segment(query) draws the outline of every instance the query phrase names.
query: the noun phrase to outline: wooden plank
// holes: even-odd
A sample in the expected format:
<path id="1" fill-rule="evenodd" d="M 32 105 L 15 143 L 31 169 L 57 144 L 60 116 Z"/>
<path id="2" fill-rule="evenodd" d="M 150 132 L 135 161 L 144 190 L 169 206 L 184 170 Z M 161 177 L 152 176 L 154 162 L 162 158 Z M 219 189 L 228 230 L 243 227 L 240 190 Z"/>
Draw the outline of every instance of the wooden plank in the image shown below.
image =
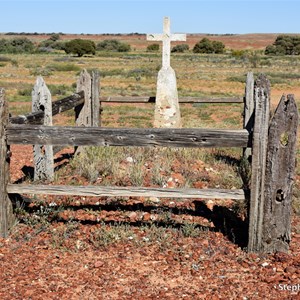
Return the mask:
<path id="1" fill-rule="evenodd" d="M 110 97 L 100 97 L 100 102 L 123 103 L 155 103 L 156 99 L 155 95 L 150 97 L 144 96 L 112 96 Z M 204 97 L 206 98 L 194 97 L 180 97 L 179 100 L 180 103 L 243 103 L 243 99 L 238 97 L 222 98 L 210 98 Z"/>
<path id="2" fill-rule="evenodd" d="M 201 189 L 183 188 L 185 189 L 174 188 L 126 187 L 104 186 L 74 186 L 52 185 L 36 185 L 14 184 L 8 184 L 7 189 L 8 193 L 29 194 L 63 195 L 92 196 L 100 197 L 103 196 L 109 196 L 113 197 L 117 196 L 130 197 L 128 196 L 144 197 L 181 198 L 215 199 L 223 199 L 244 200 L 245 196 L 244 191 L 239 189 L 234 190 L 216 189 Z"/>
<path id="3" fill-rule="evenodd" d="M 52 116 L 56 115 L 63 112 L 74 108 L 84 103 L 85 98 L 84 97 L 84 91 L 81 91 L 79 92 L 64 98 L 56 101 L 52 103 Z"/>
<path id="4" fill-rule="evenodd" d="M 35 146 L 33 147 L 34 159 L 34 180 L 48 180 L 52 181 L 54 178 L 54 163 L 53 146 L 50 144 L 44 144 L 42 140 L 36 143 L 31 143 Z M 37 112 L 44 111 L 44 116 L 43 121 L 45 126 L 52 126 L 52 105 L 51 94 L 44 81 L 40 75 L 36 81 L 35 85 L 32 92 L 32 111 Z"/>
<path id="5" fill-rule="evenodd" d="M 272 119 L 270 124 L 267 154 L 266 172 L 264 200 L 264 214 L 263 223 L 262 244 L 261 248 L 263 252 L 272 253 L 279 251 L 288 253 L 291 236 L 292 193 L 292 188 L 295 178 L 296 147 L 297 145 L 297 132 L 299 121 L 298 109 L 293 95 L 283 95 Z"/>
<path id="6" fill-rule="evenodd" d="M 270 95 L 270 83 L 264 75 L 261 75 L 255 82 L 254 90 L 255 108 L 252 151 L 252 163 L 251 186 L 250 200 L 249 219 L 248 251 L 253 252 L 259 252 L 261 249 L 262 227 L 263 221 L 264 193 L 265 172 L 268 137 L 269 109 Z"/>
<path id="7" fill-rule="evenodd" d="M 6 142 L 5 127 L 8 123 L 8 113 L 7 104 L 5 100 L 5 94 L 4 89 L 0 89 L 0 180 L 0 237 L 7 237 L 9 228 L 13 225 L 14 219 L 12 204 L 8 196 L 7 191 L 7 185 L 9 182 L 9 169 L 10 156 L 9 147 Z"/>
<path id="8" fill-rule="evenodd" d="M 245 130 L 228 130 L 206 129 L 195 129 L 185 128 L 179 129 L 157 128 L 150 128 L 146 129 L 140 128 L 108 128 L 86 127 L 71 127 L 32 125 L 16 125 L 12 124 L 7 127 L 6 131 L 8 144 L 36 144 L 41 143 L 47 145 L 59 145 L 82 146 L 92 145 L 99 146 L 139 146 L 143 147 L 152 146 L 175 147 L 245 147 L 249 146 L 249 133 Z"/>
<path id="9" fill-rule="evenodd" d="M 42 111 L 39 111 L 28 114 L 20 115 L 13 117 L 9 118 L 9 122 L 12 124 L 43 124 L 44 114 L 44 112 Z"/>
<path id="10" fill-rule="evenodd" d="M 100 126 L 100 103 L 99 99 L 100 89 L 100 79 L 99 72 L 97 71 L 92 71 L 91 78 L 91 126 L 96 127 Z"/>
<path id="11" fill-rule="evenodd" d="M 75 107 L 84 103 L 84 92 L 82 91 L 80 92 L 56 101 L 52 102 L 52 116 L 74 108 Z M 15 124 L 43 124 L 44 115 L 44 111 L 38 110 L 40 111 L 33 112 L 29 114 L 21 115 L 19 115 L 15 117 L 11 117 L 9 120 L 10 123 Z"/>

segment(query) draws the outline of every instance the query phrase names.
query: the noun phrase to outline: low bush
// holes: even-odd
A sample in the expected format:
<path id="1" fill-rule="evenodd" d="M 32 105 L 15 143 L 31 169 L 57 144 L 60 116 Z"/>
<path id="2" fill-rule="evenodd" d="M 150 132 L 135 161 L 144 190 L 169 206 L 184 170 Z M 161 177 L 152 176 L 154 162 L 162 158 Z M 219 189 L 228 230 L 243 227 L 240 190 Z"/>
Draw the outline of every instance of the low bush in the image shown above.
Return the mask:
<path id="1" fill-rule="evenodd" d="M 32 53 L 34 50 L 34 45 L 28 38 L 24 37 L 20 38 L 8 39 L 1 39 L 0 42 L 0 53 Z"/>
<path id="2" fill-rule="evenodd" d="M 65 43 L 64 47 L 64 51 L 68 54 L 74 54 L 78 56 L 79 57 L 81 57 L 86 54 L 90 54 L 95 55 L 96 51 L 96 46 L 94 42 L 90 40 L 76 39 L 75 39 Z"/>
<path id="3" fill-rule="evenodd" d="M 97 48 L 96 46 L 97 51 L 120 52 L 129 52 L 131 49 L 130 45 L 119 41 L 114 39 L 110 40 L 105 40 L 97 44 Z"/>
<path id="4" fill-rule="evenodd" d="M 57 63 L 59 64 L 51 64 L 46 67 L 50 68 L 53 71 L 64 72 L 68 72 L 75 71 L 73 72 L 78 72 L 82 69 L 78 66 L 73 64 L 61 64 Z"/>
<path id="5" fill-rule="evenodd" d="M 196 53 L 211 53 L 220 54 L 224 53 L 225 49 L 225 45 L 222 42 L 218 41 L 212 41 L 206 38 L 204 38 L 196 44 L 193 49 L 193 52 Z"/>
<path id="6" fill-rule="evenodd" d="M 186 44 L 181 44 L 174 46 L 171 51 L 173 53 L 177 52 L 178 53 L 183 53 L 189 50 L 189 46 Z"/>
<path id="7" fill-rule="evenodd" d="M 159 44 L 156 43 L 148 45 L 146 50 L 148 51 L 146 52 L 155 52 L 159 51 Z"/>

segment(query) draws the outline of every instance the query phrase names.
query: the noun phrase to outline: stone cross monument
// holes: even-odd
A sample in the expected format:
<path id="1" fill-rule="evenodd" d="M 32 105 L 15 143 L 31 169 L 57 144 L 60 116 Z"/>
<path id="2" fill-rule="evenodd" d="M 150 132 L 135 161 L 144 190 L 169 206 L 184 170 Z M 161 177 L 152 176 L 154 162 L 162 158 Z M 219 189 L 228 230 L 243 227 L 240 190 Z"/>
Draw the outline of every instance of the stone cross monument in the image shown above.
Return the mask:
<path id="1" fill-rule="evenodd" d="M 168 128 L 172 128 L 181 127 L 181 119 L 178 98 L 176 78 L 175 72 L 170 65 L 171 41 L 186 41 L 186 34 L 171 34 L 170 29 L 170 20 L 168 16 L 164 18 L 163 30 L 163 34 L 147 34 L 147 41 L 163 41 L 162 58 L 162 67 L 158 74 L 157 82 L 156 103 L 155 108 L 154 123 L 154 127 L 159 128 L 163 127 Z"/>

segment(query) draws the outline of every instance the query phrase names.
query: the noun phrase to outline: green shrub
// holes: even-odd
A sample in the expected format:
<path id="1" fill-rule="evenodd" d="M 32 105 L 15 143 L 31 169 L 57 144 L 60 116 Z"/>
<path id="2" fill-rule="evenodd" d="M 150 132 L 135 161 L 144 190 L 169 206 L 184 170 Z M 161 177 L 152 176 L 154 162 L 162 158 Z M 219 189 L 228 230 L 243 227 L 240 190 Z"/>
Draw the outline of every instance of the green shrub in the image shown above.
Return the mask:
<path id="1" fill-rule="evenodd" d="M 67 92 L 72 91 L 72 88 L 69 87 L 64 84 L 54 85 L 56 84 L 49 84 L 47 85 L 50 91 L 52 96 L 58 95 L 59 96 L 63 96 L 67 94 Z"/>
<path id="2" fill-rule="evenodd" d="M 46 67 L 50 68 L 52 71 L 65 72 L 69 72 L 73 71 L 78 72 L 82 69 L 78 66 L 73 64 L 66 64 L 60 63 L 62 64 L 56 63 L 58 64 L 51 64 Z"/>
<path id="3" fill-rule="evenodd" d="M 62 41 L 54 41 L 50 39 L 43 41 L 39 44 L 39 46 L 38 50 L 42 52 L 50 51 L 54 49 L 57 50 L 65 50 L 65 47 L 66 43 Z"/>
<path id="4" fill-rule="evenodd" d="M 147 46 L 147 52 L 155 52 L 159 51 L 159 44 L 155 43 L 153 44 L 151 44 Z"/>
<path id="5" fill-rule="evenodd" d="M 49 39 L 50 40 L 54 42 L 58 41 L 60 39 L 60 35 L 59 34 L 55 34 L 55 33 L 51 35 Z"/>
<path id="6" fill-rule="evenodd" d="M 154 72 L 148 69 L 142 68 L 136 68 L 138 69 L 134 69 L 129 71 L 128 72 L 126 77 L 133 77 L 137 79 L 137 80 L 141 78 L 142 77 L 152 77 L 154 74 Z"/>
<path id="7" fill-rule="evenodd" d="M 28 38 L 24 37 L 20 38 L 16 38 L 9 40 L 5 39 L 1 39 L 0 42 L 0 52 L 3 53 L 32 53 L 34 50 L 34 45 Z"/>
<path id="8" fill-rule="evenodd" d="M 94 42 L 90 40 L 75 39 L 65 43 L 64 49 L 67 54 L 75 54 L 79 57 L 81 57 L 86 54 L 90 54 L 95 55 L 96 51 L 96 46 Z"/>
<path id="9" fill-rule="evenodd" d="M 131 49 L 130 45 L 126 44 L 114 39 L 110 39 L 112 40 L 105 40 L 97 44 L 97 51 L 120 52 L 129 52 Z"/>
<path id="10" fill-rule="evenodd" d="M 53 70 L 47 67 L 35 67 L 34 69 L 30 71 L 30 75 L 37 76 L 51 76 L 53 74 Z"/>
<path id="11" fill-rule="evenodd" d="M 172 53 L 176 52 L 178 53 L 182 53 L 189 50 L 189 46 L 186 44 L 181 44 L 174 46 L 171 51 Z"/>
<path id="12" fill-rule="evenodd" d="M 265 54 L 268 55 L 300 55 L 300 36 L 279 35 L 276 39 L 275 41 L 272 45 L 268 45 L 265 50 Z"/>
<path id="13" fill-rule="evenodd" d="M 196 44 L 193 49 L 193 52 L 196 53 L 213 53 L 220 54 L 224 53 L 225 47 L 225 46 L 222 42 L 218 41 L 212 41 L 207 38 L 204 38 Z"/>
<path id="14" fill-rule="evenodd" d="M 247 50 L 236 50 L 232 49 L 231 51 L 231 55 L 236 58 L 245 58 L 247 54 Z"/>
<path id="15" fill-rule="evenodd" d="M 18 90 L 18 95 L 23 96 L 31 96 L 32 94 L 32 88 L 26 88 L 24 89 Z"/>

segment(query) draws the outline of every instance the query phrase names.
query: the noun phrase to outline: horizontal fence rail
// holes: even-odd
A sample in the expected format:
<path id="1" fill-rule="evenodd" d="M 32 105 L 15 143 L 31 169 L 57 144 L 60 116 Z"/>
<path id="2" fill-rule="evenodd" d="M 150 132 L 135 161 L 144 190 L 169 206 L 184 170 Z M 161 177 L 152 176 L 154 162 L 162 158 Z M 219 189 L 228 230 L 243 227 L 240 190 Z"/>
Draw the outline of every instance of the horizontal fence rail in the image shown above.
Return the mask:
<path id="1" fill-rule="evenodd" d="M 156 102 L 156 98 L 155 96 L 151 97 L 145 96 L 111 96 L 107 97 L 100 97 L 100 102 L 123 103 L 154 103 Z M 226 98 L 211 98 L 189 97 L 180 97 L 179 100 L 180 103 L 242 103 L 244 102 L 243 98 L 236 97 Z"/>
<path id="2" fill-rule="evenodd" d="M 52 105 L 52 116 L 56 115 L 63 112 L 71 109 L 82 104 L 84 104 L 85 100 L 84 99 L 84 93 L 85 92 L 81 91 L 80 92 L 64 98 L 53 102 Z M 42 107 L 41 106 L 41 110 L 37 112 L 29 113 L 31 114 L 20 115 L 15 117 L 11 117 L 9 120 L 11 124 L 40 124 L 43 122 L 44 116 L 44 112 Z"/>
<path id="3" fill-rule="evenodd" d="M 196 129 L 184 128 L 180 129 L 158 128 L 150 128 L 145 129 L 139 128 L 107 128 L 85 127 L 67 127 L 53 126 L 31 125 L 18 125 L 12 124 L 6 127 L 7 144 L 27 144 L 79 146 L 84 146 L 88 145 L 95 146 L 139 146 L 143 147 L 152 146 L 175 147 L 250 147 L 249 133 L 246 129 L 240 130 L 201 129 L 195 128 Z"/>
<path id="4" fill-rule="evenodd" d="M 7 184 L 7 192 L 13 194 L 15 193 L 34 194 L 59 195 L 64 196 L 68 195 L 87 196 L 94 196 L 98 197 L 107 196 L 132 197 L 130 196 L 143 197 L 179 198 L 220 199 L 245 200 L 245 192 L 241 189 L 232 190 L 222 189 L 204 189 L 182 188 L 152 188 L 138 187 L 94 186 L 74 186 L 52 185 L 33 185 L 11 184 Z"/>

